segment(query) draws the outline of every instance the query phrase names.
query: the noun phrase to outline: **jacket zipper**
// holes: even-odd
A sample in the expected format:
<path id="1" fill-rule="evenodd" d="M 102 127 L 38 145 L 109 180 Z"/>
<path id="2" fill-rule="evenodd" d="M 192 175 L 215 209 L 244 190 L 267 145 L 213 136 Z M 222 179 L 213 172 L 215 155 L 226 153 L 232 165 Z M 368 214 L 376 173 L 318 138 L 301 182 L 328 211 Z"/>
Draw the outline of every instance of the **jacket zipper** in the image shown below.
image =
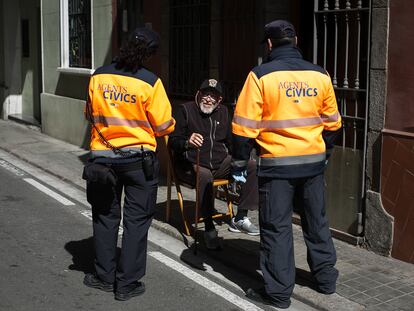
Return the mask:
<path id="1" fill-rule="evenodd" d="M 211 169 L 213 169 L 212 160 L 213 144 L 213 123 L 211 117 L 209 117 L 211 129 L 210 130 L 210 138 L 211 142 L 210 155 L 210 165 Z"/>
<path id="2" fill-rule="evenodd" d="M 213 136 L 213 141 L 215 141 L 216 137 L 217 123 L 216 119 L 215 121 L 214 119 L 214 123 Z"/>

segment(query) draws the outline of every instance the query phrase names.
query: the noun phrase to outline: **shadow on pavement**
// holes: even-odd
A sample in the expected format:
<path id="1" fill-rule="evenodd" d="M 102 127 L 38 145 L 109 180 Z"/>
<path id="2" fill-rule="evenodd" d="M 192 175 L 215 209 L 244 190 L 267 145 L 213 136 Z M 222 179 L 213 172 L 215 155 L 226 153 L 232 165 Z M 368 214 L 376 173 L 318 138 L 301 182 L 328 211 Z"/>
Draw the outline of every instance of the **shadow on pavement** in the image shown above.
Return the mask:
<path id="1" fill-rule="evenodd" d="M 222 241 L 222 249 L 217 251 L 213 251 L 205 249 L 204 241 L 200 237 L 197 249 L 197 255 L 194 254 L 194 245 L 190 248 L 183 251 L 180 257 L 181 260 L 194 268 L 201 270 L 206 270 L 210 268 L 214 271 L 222 275 L 227 279 L 236 284 L 245 292 L 248 288 L 259 287 L 261 283 L 261 276 L 259 272 L 259 257 L 254 255 L 253 253 L 249 254 L 234 247 L 236 245 L 242 249 L 246 248 L 257 249 L 260 243 L 254 241 L 239 239 L 226 239 Z M 240 272 L 244 275 L 248 276 L 248 278 L 240 278 Z M 202 232 L 199 230 L 198 235 L 202 238 Z M 236 275 L 232 269 L 239 271 Z"/>
<path id="2" fill-rule="evenodd" d="M 218 251 L 207 250 L 204 244 L 203 235 L 203 224 L 199 223 L 200 228 L 197 232 L 197 255 L 194 255 L 194 243 L 179 256 L 181 260 L 194 268 L 201 270 L 206 270 L 206 265 L 210 266 L 213 270 L 223 275 L 244 290 L 250 287 L 259 287 L 263 286 L 263 280 L 260 271 L 260 242 L 245 238 L 244 234 L 234 234 L 234 238 L 229 238 L 226 233 L 225 239 L 221 239 L 222 249 Z M 169 224 L 177 230 L 177 234 L 181 235 L 187 247 L 189 247 L 189 238 L 183 234 L 184 228 L 177 200 L 171 200 L 171 214 Z M 315 290 L 312 274 L 308 271 L 296 267 L 296 284 L 310 288 Z M 227 274 L 226 269 L 222 266 L 238 270 L 255 281 L 255 284 L 238 284 L 240 283 L 238 278 Z M 194 209 L 195 205 L 194 201 L 184 201 L 185 211 L 185 218 L 194 219 Z M 166 202 L 157 203 L 157 212 L 154 218 L 165 223 L 165 212 Z M 220 220 L 215 221 L 219 226 L 228 221 L 227 217 Z M 194 221 L 190 221 L 192 226 L 191 230 L 193 230 Z"/>
<path id="3" fill-rule="evenodd" d="M 89 238 L 77 241 L 71 241 L 66 243 L 64 247 L 66 251 L 72 255 L 72 264 L 67 267 L 70 270 L 80 271 L 85 273 L 91 273 L 95 272 L 94 263 L 94 246 L 93 237 L 89 237 Z M 120 253 L 121 249 L 117 246 L 117 258 L 119 258 Z"/>
<path id="4" fill-rule="evenodd" d="M 65 244 L 64 248 L 72 255 L 72 259 L 73 263 L 69 265 L 68 269 L 77 271 L 81 271 L 85 273 L 90 273 L 94 272 L 94 250 L 93 237 L 89 237 L 89 238 L 77 241 L 71 241 Z"/>

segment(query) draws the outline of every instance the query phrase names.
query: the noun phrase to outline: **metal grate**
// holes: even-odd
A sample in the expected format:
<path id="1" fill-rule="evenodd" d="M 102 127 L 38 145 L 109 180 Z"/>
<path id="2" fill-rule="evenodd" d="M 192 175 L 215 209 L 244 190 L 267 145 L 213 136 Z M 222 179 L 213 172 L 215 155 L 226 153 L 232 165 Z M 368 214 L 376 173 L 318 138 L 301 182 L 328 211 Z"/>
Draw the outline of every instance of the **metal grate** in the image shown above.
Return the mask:
<path id="1" fill-rule="evenodd" d="M 210 21 L 210 2 L 207 0 L 172 0 L 170 3 L 170 77 L 169 91 L 172 96 L 182 98 L 192 98 L 201 82 L 209 76 Z"/>
<path id="2" fill-rule="evenodd" d="M 323 66 L 331 75 L 336 92 L 339 108 L 344 121 L 344 125 L 340 142 L 342 147 L 348 147 L 354 150 L 363 150 L 365 145 L 367 110 L 367 74 L 369 39 L 369 1 L 358 1 L 320 0 L 315 2 L 315 24 L 317 36 L 314 53 L 314 62 Z"/>
<path id="3" fill-rule="evenodd" d="M 91 11 L 90 0 L 68 0 L 69 44 L 69 67 L 86 68 L 91 68 L 92 63 L 91 58 Z"/>

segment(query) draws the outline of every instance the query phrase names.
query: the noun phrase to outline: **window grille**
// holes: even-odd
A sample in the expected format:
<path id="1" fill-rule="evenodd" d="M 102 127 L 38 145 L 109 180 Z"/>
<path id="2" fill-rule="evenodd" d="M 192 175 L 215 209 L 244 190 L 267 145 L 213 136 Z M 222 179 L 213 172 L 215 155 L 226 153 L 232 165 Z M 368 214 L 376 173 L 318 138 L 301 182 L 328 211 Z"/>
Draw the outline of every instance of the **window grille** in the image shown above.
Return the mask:
<path id="1" fill-rule="evenodd" d="M 91 0 L 68 0 L 68 14 L 69 46 L 69 67 L 86 68 L 92 68 L 91 45 Z"/>
<path id="2" fill-rule="evenodd" d="M 323 66 L 331 75 L 343 121 L 342 137 L 338 142 L 343 147 L 347 147 L 356 150 L 363 150 L 365 145 L 365 139 L 367 112 L 367 76 L 369 45 L 369 1 L 319 0 L 316 4 L 315 10 L 317 37 L 317 43 L 315 47 L 314 62 Z"/>

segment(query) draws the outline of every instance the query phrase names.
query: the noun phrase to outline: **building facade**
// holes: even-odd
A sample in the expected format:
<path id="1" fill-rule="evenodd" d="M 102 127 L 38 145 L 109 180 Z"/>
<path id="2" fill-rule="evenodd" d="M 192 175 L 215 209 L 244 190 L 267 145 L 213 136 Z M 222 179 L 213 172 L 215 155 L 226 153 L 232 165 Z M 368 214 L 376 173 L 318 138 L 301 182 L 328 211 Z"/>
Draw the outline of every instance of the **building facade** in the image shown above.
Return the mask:
<path id="1" fill-rule="evenodd" d="M 266 58 L 264 46 L 260 44 L 265 23 L 275 19 L 290 19 L 297 29 L 300 48 L 305 58 L 325 67 L 331 76 L 344 122 L 344 126 L 326 174 L 328 192 L 327 199 L 327 211 L 332 230 L 336 236 L 355 244 L 364 244 L 374 251 L 414 263 L 414 167 L 414 122 L 413 81 L 414 69 L 408 66 L 413 36 L 410 17 L 414 12 L 414 2 L 407 0 L 296 0 L 291 1 L 251 0 L 62 0 L 12 1 L 0 0 L 0 102 L 3 118 L 20 118 L 40 125 L 43 133 L 87 148 L 89 128 L 83 116 L 88 78 L 97 66 L 109 63 L 130 31 L 138 26 L 151 27 L 162 35 L 159 54 L 151 60 L 148 67 L 159 75 L 164 82 L 173 106 L 192 98 L 200 82 L 207 77 L 218 78 L 224 85 L 226 105 L 232 108 L 249 70 Z"/>

